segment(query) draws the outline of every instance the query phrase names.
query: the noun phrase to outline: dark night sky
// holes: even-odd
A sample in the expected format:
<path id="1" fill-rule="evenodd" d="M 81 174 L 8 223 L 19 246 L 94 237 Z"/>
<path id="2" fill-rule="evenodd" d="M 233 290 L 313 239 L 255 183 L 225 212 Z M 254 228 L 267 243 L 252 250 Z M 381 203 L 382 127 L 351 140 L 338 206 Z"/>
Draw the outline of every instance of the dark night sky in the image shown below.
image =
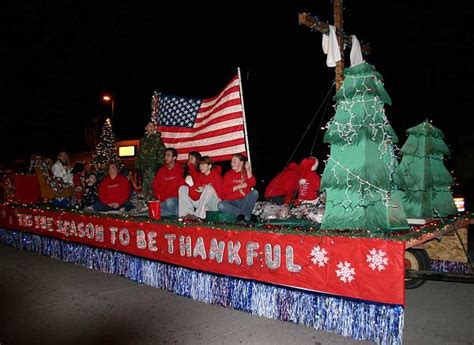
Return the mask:
<path id="1" fill-rule="evenodd" d="M 116 100 L 114 129 L 119 139 L 138 138 L 149 116 L 151 95 L 154 90 L 187 96 L 212 97 L 234 76 L 237 66 L 242 67 L 248 126 L 255 171 L 265 178 L 281 169 L 322 101 L 334 77 L 333 69 L 327 68 L 321 46 L 321 35 L 298 25 L 297 13 L 306 11 L 332 23 L 332 4 L 329 0 L 293 1 L 289 4 L 274 3 L 265 8 L 256 8 L 257 1 L 222 2 L 218 5 L 190 5 L 178 2 L 99 1 L 65 1 L 4 2 L 0 17 L 2 71 L 1 144 L 12 149 L 2 151 L 5 159 L 27 157 L 32 151 L 52 154 L 62 148 L 72 151 L 85 149 L 83 127 L 95 117 L 104 115 L 110 110 L 100 101 L 103 92 L 111 92 Z M 471 136 L 472 99 L 470 85 L 472 80 L 473 8 L 469 1 L 450 2 L 418 1 L 348 1 L 344 3 L 345 31 L 372 45 L 373 54 L 367 59 L 385 77 L 385 85 L 394 103 L 385 109 L 388 117 L 403 144 L 406 130 L 428 117 L 446 133 L 446 141 L 458 155 L 461 150 L 472 150 L 458 144 L 460 136 Z M 309 153 L 317 128 L 316 123 L 296 155 L 297 160 Z M 319 134 L 315 154 L 324 159 L 327 152 Z M 329 107 L 324 123 L 334 114 Z"/>

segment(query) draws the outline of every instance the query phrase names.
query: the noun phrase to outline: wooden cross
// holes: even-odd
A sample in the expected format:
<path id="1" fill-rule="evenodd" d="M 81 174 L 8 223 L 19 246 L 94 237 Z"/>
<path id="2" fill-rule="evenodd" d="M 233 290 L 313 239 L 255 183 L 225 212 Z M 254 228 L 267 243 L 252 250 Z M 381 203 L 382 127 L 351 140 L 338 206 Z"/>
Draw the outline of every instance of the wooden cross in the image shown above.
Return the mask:
<path id="1" fill-rule="evenodd" d="M 344 64 L 344 45 L 349 46 L 352 44 L 351 37 L 343 32 L 342 4 L 342 0 L 333 0 L 334 6 L 334 24 L 339 46 L 341 50 L 341 60 L 336 63 L 336 91 L 339 90 L 342 85 Z M 318 18 L 306 13 L 298 13 L 299 20 L 299 24 L 304 25 L 312 29 L 325 34 L 329 34 L 329 24 L 321 21 Z M 371 51 L 370 46 L 362 43 L 361 48 L 363 54 L 368 55 Z"/>

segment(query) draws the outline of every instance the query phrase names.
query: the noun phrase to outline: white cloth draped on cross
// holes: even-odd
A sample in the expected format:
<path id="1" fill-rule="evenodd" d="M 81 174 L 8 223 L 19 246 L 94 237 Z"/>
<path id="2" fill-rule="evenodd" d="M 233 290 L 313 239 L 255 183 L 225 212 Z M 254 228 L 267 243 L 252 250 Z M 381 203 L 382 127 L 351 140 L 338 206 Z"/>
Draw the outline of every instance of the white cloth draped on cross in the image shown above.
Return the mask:
<path id="1" fill-rule="evenodd" d="M 341 60 L 341 51 L 338 43 L 335 26 L 329 24 L 329 34 L 323 34 L 322 41 L 322 48 L 324 52 L 327 56 L 326 63 L 328 67 L 336 67 L 337 62 Z M 363 62 L 364 62 L 362 55 L 361 47 L 356 35 L 351 35 L 352 42 L 350 56 L 351 66 L 354 66 Z"/>

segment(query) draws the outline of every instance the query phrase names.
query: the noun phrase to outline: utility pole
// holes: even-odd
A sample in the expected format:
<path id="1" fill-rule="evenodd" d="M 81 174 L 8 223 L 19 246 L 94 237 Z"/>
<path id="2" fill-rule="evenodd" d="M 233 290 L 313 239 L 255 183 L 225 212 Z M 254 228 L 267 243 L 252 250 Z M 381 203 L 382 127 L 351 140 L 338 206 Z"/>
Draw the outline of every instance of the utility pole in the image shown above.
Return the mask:
<path id="1" fill-rule="evenodd" d="M 341 52 L 341 61 L 337 62 L 335 71 L 336 75 L 335 77 L 336 81 L 336 92 L 342 86 L 344 65 L 344 46 L 351 46 L 352 42 L 351 36 L 344 33 L 343 28 L 343 11 L 342 0 L 333 0 L 334 24 L 339 45 Z M 300 25 L 304 25 L 310 28 L 323 34 L 329 34 L 329 24 L 322 21 L 317 17 L 306 13 L 299 13 L 298 16 Z M 368 55 L 371 51 L 370 46 L 362 43 L 361 48 L 363 55 Z"/>
<path id="2" fill-rule="evenodd" d="M 336 62 L 336 91 L 339 90 L 342 85 L 343 80 L 344 58 L 344 38 L 342 33 L 343 31 L 343 17 L 342 0 L 333 0 L 334 10 L 334 24 L 336 32 L 339 47 L 341 51 L 341 60 Z"/>

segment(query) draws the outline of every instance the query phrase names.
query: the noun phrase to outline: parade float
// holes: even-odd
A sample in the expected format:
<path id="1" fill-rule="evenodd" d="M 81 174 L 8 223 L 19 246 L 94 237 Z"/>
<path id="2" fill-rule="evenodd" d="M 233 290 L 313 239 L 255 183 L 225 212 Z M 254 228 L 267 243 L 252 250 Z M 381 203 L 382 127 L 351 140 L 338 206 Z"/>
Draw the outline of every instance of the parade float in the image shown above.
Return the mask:
<path id="1" fill-rule="evenodd" d="M 7 194 L 7 201 L 0 206 L 0 242 L 18 248 L 35 252 L 104 272 L 122 275 L 130 279 L 201 301 L 248 312 L 257 315 L 292 322 L 358 339 L 370 340 L 382 344 L 402 344 L 405 296 L 405 271 L 407 264 L 407 248 L 415 255 L 408 268 L 428 269 L 416 254 L 424 243 L 460 228 L 468 229 L 470 214 L 457 214 L 448 186 L 452 183 L 443 163 L 444 145 L 441 132 L 427 122 L 409 130 L 407 143 L 402 148 L 403 157 L 399 165 L 392 146 L 398 140 L 385 115 L 384 104 L 391 101 L 383 86 L 381 77 L 370 64 L 365 63 L 346 69 L 344 83 L 336 96 L 336 114 L 327 124 L 325 138 L 331 149 L 323 174 L 322 187 L 327 196 L 322 222 L 277 222 L 265 221 L 244 225 L 212 221 L 200 223 L 129 215 L 102 215 L 83 211 L 60 209 L 39 203 L 38 181 L 29 175 L 16 175 L 10 183 L 19 187 Z M 425 222 L 420 225 L 408 225 L 407 215 Z"/>
<path id="2" fill-rule="evenodd" d="M 0 206 L 0 243 L 104 272 L 118 275 L 200 301 L 306 326 L 380 344 L 402 344 L 406 285 L 415 288 L 436 272 L 459 272 L 472 281 L 465 248 L 467 232 L 473 218 L 469 212 L 457 213 L 450 188 L 453 182 L 442 158 L 449 153 L 440 131 L 427 121 L 408 130 L 408 139 L 401 149 L 402 159 L 398 161 L 395 145 L 398 139 L 385 114 L 384 106 L 391 103 L 380 75 L 372 65 L 362 61 L 345 70 L 342 78 L 343 64 L 338 60 L 336 66 L 336 114 L 326 125 L 325 142 L 330 145 L 330 153 L 325 162 L 321 188 L 327 198 L 319 208 L 322 218 L 292 219 L 289 212 L 281 221 L 262 218 L 251 224 L 235 224 L 219 214 L 210 214 L 206 222 L 183 221 L 176 219 L 152 219 L 142 214 L 110 215 L 78 210 L 56 208 L 45 202 L 65 192 L 50 180 L 43 166 L 35 167 L 36 175 L 16 174 L 3 177 L 4 201 Z M 198 109 L 215 107 L 220 111 L 225 110 L 229 127 L 223 132 L 220 127 L 212 128 L 216 138 L 203 144 L 198 150 L 219 160 L 229 159 L 233 153 L 248 153 L 245 116 L 239 72 L 222 93 L 210 100 L 180 99 L 183 110 L 175 118 L 160 122 L 160 108 L 171 107 L 177 98 L 155 93 L 152 98 L 152 119 L 161 125 L 166 145 L 177 148 L 182 162 L 192 148 L 182 134 L 192 136 L 194 123 L 200 122 Z M 300 14 L 300 23 L 320 32 L 329 33 L 328 25 L 306 14 Z M 342 18 L 335 18 L 339 46 L 350 45 L 351 38 L 341 33 Z M 111 138 L 94 157 L 109 156 L 114 149 Z M 167 130 L 178 122 L 185 123 L 180 130 Z M 186 109 L 197 110 L 192 120 L 187 117 Z M 341 11 L 340 1 L 334 1 L 334 7 Z M 445 239 L 446 234 L 457 234 Z"/>

